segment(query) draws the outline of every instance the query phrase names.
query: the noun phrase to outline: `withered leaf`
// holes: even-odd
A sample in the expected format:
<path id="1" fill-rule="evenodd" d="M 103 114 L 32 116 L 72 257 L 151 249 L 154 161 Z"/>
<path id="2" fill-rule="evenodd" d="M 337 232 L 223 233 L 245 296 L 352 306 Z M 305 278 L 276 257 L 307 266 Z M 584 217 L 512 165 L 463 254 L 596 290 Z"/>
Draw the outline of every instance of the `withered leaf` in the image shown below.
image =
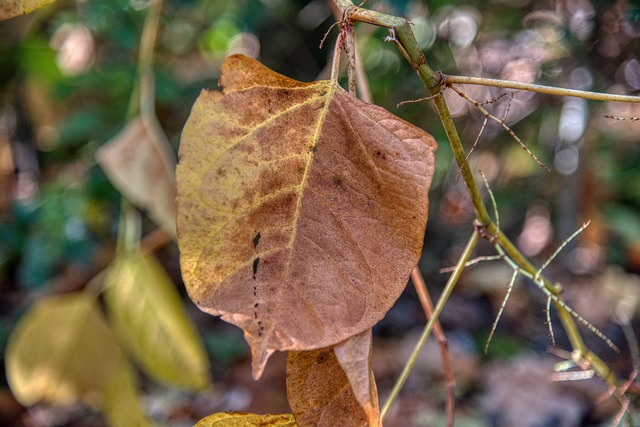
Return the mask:
<path id="1" fill-rule="evenodd" d="M 372 331 L 368 330 L 334 346 L 334 351 L 338 362 L 344 371 L 352 389 L 355 398 L 365 412 L 370 427 L 377 426 L 381 426 L 379 405 L 376 385 L 371 366 L 372 336 Z"/>
<path id="2" fill-rule="evenodd" d="M 146 211 L 151 219 L 171 235 L 175 237 L 175 192 L 174 179 L 175 159 L 171 150 L 170 143 L 161 128 L 154 120 L 138 118 L 131 121 L 122 131 L 100 148 L 96 155 L 97 159 L 112 183 L 121 193 L 137 206 Z"/>
<path id="3" fill-rule="evenodd" d="M 240 412 L 234 412 L 230 413 L 217 413 L 209 416 L 199 421 L 194 427 L 297 427 L 293 415 L 289 414 L 267 415 L 262 415 Z"/>
<path id="4" fill-rule="evenodd" d="M 270 354 L 276 350 L 306 350 L 329 347 L 366 330 L 382 318 L 400 294 L 420 254 L 428 211 L 428 193 L 434 166 L 435 142 L 431 136 L 379 107 L 365 103 L 349 95 L 333 81 L 299 82 L 274 72 L 246 56 L 232 55 L 223 63 L 221 82 L 225 93 L 202 91 L 183 130 L 177 173 L 178 229 L 182 271 L 190 296 L 200 308 L 241 327 L 252 350 L 254 378 L 260 376 Z"/>
<path id="5" fill-rule="evenodd" d="M 299 427 L 330 427 L 339 425 L 343 427 L 381 427 L 376 385 L 370 366 L 371 331 L 369 330 L 334 347 L 312 351 L 290 352 L 287 365 L 287 388 L 288 400 Z M 348 375 L 345 369 L 350 370 Z"/>

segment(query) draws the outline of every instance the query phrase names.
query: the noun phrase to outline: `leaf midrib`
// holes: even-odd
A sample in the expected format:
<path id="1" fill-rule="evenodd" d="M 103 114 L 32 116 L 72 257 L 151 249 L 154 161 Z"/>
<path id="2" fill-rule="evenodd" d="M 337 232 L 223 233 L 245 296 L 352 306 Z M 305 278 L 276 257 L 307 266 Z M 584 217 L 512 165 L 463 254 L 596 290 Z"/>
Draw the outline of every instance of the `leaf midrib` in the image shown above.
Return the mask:
<path id="1" fill-rule="evenodd" d="M 284 277 L 289 277 L 293 254 L 293 245 L 296 239 L 298 227 L 297 226 L 299 220 L 303 197 L 306 186 L 308 182 L 310 171 L 315 155 L 315 148 L 320 138 L 322 129 L 324 125 L 330 106 L 337 88 L 337 82 L 332 81 L 329 89 L 325 95 L 325 102 L 317 122 L 313 137 L 311 140 L 313 144 L 313 148 L 309 153 L 309 157 L 304 170 L 302 181 L 300 187 L 300 194 L 297 200 L 292 223 L 292 231 L 290 240 L 288 246 L 288 251 Z M 282 295 L 285 290 L 284 286 L 280 286 L 275 298 L 276 304 L 273 312 L 279 314 L 282 303 Z M 269 346 L 269 340 L 274 330 L 273 321 L 271 325 L 263 338 L 262 351 Z M 282 282 L 287 284 L 287 279 Z"/>

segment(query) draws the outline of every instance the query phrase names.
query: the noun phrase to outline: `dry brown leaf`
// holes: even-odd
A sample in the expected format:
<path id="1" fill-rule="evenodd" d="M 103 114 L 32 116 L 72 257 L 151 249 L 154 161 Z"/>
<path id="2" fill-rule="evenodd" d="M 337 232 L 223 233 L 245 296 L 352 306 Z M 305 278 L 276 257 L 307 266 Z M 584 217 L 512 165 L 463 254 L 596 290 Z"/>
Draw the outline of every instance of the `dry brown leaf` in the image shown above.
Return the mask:
<path id="1" fill-rule="evenodd" d="M 377 398 L 377 392 L 371 369 L 369 356 L 371 343 L 370 330 L 361 334 L 340 345 L 341 350 L 337 350 L 333 347 L 319 350 L 289 353 L 287 368 L 287 390 L 288 400 L 299 427 L 330 427 L 337 426 L 346 427 L 381 426 Z M 362 345 L 366 346 L 365 373 L 361 370 Z M 352 371 L 349 379 L 335 353 L 341 353 L 342 364 Z M 350 378 L 355 379 L 356 388 L 351 386 Z M 364 403 L 357 399 L 354 388 Z M 370 387 L 364 391 L 364 383 Z"/>
<path id="2" fill-rule="evenodd" d="M 175 236 L 175 198 L 174 175 L 175 163 L 170 148 L 170 144 L 162 130 L 154 123 L 148 123 L 140 117 L 131 121 L 121 132 L 97 151 L 96 157 L 112 183 L 124 196 L 137 206 L 147 211 L 150 218 L 172 236 Z"/>
<path id="3" fill-rule="evenodd" d="M 338 362 L 344 371 L 351 386 L 354 396 L 364 411 L 368 420 L 369 426 L 381 426 L 380 413 L 376 383 L 371 368 L 372 334 L 372 330 L 368 330 L 334 346 L 334 351 Z"/>
<path id="4" fill-rule="evenodd" d="M 252 349 L 254 378 L 260 376 L 270 354 L 276 350 L 306 350 L 329 347 L 366 330 L 382 318 L 399 295 L 420 255 L 428 211 L 428 191 L 433 173 L 435 142 L 431 136 L 379 107 L 357 100 L 332 81 L 304 83 L 289 79 L 242 55 L 233 55 L 223 63 L 221 82 L 225 92 L 202 92 L 183 131 L 177 175 L 178 228 L 182 271 L 190 296 L 201 309 L 242 327 Z"/>
<path id="5" fill-rule="evenodd" d="M 262 415 L 240 412 L 233 412 L 231 413 L 217 413 L 209 416 L 199 421 L 194 427 L 297 427 L 292 414 Z"/>

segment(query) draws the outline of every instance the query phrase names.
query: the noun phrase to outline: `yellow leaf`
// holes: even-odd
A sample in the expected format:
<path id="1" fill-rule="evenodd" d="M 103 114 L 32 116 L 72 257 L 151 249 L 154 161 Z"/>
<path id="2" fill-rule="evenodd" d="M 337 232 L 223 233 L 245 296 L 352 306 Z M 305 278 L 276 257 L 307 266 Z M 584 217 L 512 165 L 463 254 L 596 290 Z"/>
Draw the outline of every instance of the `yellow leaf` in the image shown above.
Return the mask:
<path id="1" fill-rule="evenodd" d="M 111 331 L 102 316 L 92 296 L 84 293 L 67 294 L 40 299 L 23 317 L 9 340 L 6 356 L 7 378 L 13 393 L 22 405 L 31 405 L 41 401 L 57 404 L 66 404 L 81 399 L 92 404 L 98 404 L 105 386 L 118 371 L 123 359 L 123 355 Z"/>
<path id="2" fill-rule="evenodd" d="M 217 413 L 209 416 L 199 421 L 194 427 L 296 427 L 293 415 L 289 414 L 275 415 L 260 415 L 241 412 L 234 412 L 232 413 Z"/>
<path id="3" fill-rule="evenodd" d="M 97 159 L 112 183 L 124 196 L 137 206 L 147 211 L 150 218 L 171 235 L 175 236 L 175 199 L 174 177 L 175 163 L 168 139 L 156 123 L 149 123 L 143 119 L 139 118 L 132 121 L 117 135 L 100 148 L 96 155 Z"/>
<path id="4" fill-rule="evenodd" d="M 140 406 L 140 397 L 137 386 L 134 373 L 128 360 L 123 359 L 122 363 L 115 376 L 110 380 L 105 389 L 102 407 L 106 418 L 112 427 L 149 427 L 153 425 L 146 417 Z"/>
<path id="5" fill-rule="evenodd" d="M 175 386 L 199 389 L 205 388 L 210 384 L 209 361 L 195 326 L 186 313 L 180 295 L 162 267 L 152 255 L 129 255 L 118 258 L 110 267 L 105 278 L 106 283 L 105 298 L 112 324 L 125 345 L 140 362 L 144 370 L 153 378 Z"/>
<path id="6" fill-rule="evenodd" d="M 242 55 L 233 55 L 223 63 L 221 82 L 225 93 L 204 91 L 196 102 L 183 132 L 177 171 L 178 227 L 182 272 L 189 294 L 201 309 L 241 327 L 252 350 L 254 378 L 260 377 L 269 356 L 276 350 L 306 350 L 331 346 L 370 328 L 381 319 L 401 293 L 421 253 L 428 211 L 428 192 L 434 167 L 435 142 L 431 136 L 379 107 L 365 103 L 349 95 L 333 81 L 299 82 L 281 75 Z"/>
<path id="7" fill-rule="evenodd" d="M 56 1 L 54 0 L 0 0 L 0 20 L 4 20 L 19 16 L 25 15 Z"/>

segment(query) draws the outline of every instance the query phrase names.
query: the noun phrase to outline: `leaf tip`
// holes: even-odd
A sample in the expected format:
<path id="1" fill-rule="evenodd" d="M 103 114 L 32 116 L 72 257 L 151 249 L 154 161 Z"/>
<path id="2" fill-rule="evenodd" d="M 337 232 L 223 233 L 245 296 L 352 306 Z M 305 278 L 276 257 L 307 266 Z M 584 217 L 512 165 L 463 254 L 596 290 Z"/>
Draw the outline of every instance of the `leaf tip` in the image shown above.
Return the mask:
<path id="1" fill-rule="evenodd" d="M 274 349 L 265 348 L 264 344 L 259 346 L 261 347 L 259 348 L 252 347 L 252 376 L 255 381 L 259 380 L 264 372 L 267 362 L 270 356 L 274 353 Z"/>

